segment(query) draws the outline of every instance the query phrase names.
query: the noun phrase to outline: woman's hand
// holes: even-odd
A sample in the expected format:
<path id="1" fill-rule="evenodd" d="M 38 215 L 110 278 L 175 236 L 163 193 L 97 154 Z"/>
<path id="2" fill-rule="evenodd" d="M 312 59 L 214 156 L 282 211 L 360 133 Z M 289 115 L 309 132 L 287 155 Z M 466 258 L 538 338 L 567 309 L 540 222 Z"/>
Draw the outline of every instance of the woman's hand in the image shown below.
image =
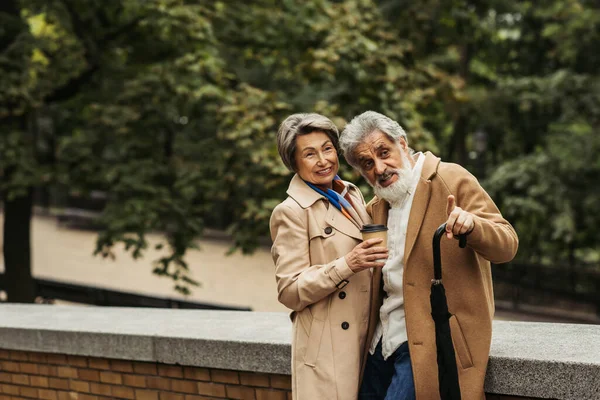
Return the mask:
<path id="1" fill-rule="evenodd" d="M 382 243 L 384 239 L 378 238 L 376 239 L 369 239 L 359 244 L 350 252 L 345 257 L 346 263 L 351 270 L 355 273 L 365 269 L 376 267 L 382 267 L 385 265 L 385 261 L 388 257 L 388 249 L 384 247 L 370 247 Z"/>

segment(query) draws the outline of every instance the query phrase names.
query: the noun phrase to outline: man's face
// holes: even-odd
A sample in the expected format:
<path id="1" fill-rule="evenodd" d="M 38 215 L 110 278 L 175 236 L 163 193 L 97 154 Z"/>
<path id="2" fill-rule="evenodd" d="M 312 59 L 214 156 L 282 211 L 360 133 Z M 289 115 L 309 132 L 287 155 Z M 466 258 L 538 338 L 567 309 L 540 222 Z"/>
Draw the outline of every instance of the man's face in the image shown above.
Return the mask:
<path id="1" fill-rule="evenodd" d="M 386 188 L 403 179 L 402 171 L 410 170 L 414 163 L 408 152 L 408 147 L 406 141 L 401 137 L 398 142 L 392 141 L 387 135 L 380 131 L 376 130 L 365 138 L 363 142 L 355 148 L 354 154 L 362 174 L 374 188 Z"/>

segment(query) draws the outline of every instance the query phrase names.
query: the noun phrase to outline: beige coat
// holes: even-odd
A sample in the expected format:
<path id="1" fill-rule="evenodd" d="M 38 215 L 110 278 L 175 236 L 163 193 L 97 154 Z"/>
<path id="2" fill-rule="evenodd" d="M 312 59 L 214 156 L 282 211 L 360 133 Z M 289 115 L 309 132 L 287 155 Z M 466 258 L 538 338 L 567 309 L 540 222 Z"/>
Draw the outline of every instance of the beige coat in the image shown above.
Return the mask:
<path id="1" fill-rule="evenodd" d="M 457 164 L 442 163 L 428 151 L 416 191 L 409 219 L 405 248 L 403 288 L 408 339 L 417 400 L 439 400 L 434 324 L 431 315 L 430 290 L 433 273 L 432 239 L 435 231 L 447 219 L 446 208 L 448 194 L 454 194 L 457 206 L 475 214 L 475 228 L 468 236 L 467 248 L 459 249 L 457 240 L 442 239 L 441 251 L 443 282 L 452 316 L 450 322 L 458 368 L 462 400 L 485 399 L 483 387 L 490 347 L 494 309 L 494 302 L 490 262 L 501 263 L 510 261 L 517 252 L 518 238 L 512 226 L 503 218 L 495 204 L 473 176 Z M 383 298 L 381 287 L 381 270 L 376 270 L 373 275 L 373 296 L 367 346 L 370 342 L 374 332 Z M 389 204 L 376 198 L 369 203 L 368 209 L 376 224 L 387 224 Z"/>
<path id="2" fill-rule="evenodd" d="M 289 197 L 275 208 L 271 217 L 270 226 L 273 243 L 272 254 L 276 269 L 276 278 L 280 302 L 292 310 L 291 317 L 293 324 L 292 353 L 292 390 L 294 400 L 352 400 L 357 398 L 358 388 L 369 315 L 369 304 L 371 297 L 371 270 L 365 270 L 355 274 L 346 264 L 344 256 L 361 242 L 361 234 L 358 228 L 322 196 L 308 186 L 296 175 L 292 179 L 287 192 Z M 350 188 L 350 194 L 364 223 L 370 222 L 361 193 L 354 185 L 346 183 Z"/>

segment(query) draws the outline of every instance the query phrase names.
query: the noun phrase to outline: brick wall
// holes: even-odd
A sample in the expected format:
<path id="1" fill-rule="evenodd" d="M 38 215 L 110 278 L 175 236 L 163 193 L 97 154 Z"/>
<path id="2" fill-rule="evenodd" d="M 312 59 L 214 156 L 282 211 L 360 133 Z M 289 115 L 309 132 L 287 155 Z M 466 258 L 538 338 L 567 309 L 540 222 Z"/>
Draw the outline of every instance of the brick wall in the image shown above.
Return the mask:
<path id="1" fill-rule="evenodd" d="M 0 350 L 0 399 L 94 400 L 101 399 L 170 400 L 241 399 L 268 400 L 291 400 L 291 387 L 290 376 L 192 367 L 88 357 L 68 356 L 61 354 L 38 353 L 32 352 Z"/>
<path id="2" fill-rule="evenodd" d="M 31 352 L 6 350 L 0 350 L 0 400 L 27 399 L 72 400 L 126 399 L 139 400 L 197 400 L 220 399 L 277 400 L 291 400 L 291 376 L 171 365 L 151 362 L 143 362 Z M 534 400 L 531 398 L 487 394 L 487 400 Z"/>

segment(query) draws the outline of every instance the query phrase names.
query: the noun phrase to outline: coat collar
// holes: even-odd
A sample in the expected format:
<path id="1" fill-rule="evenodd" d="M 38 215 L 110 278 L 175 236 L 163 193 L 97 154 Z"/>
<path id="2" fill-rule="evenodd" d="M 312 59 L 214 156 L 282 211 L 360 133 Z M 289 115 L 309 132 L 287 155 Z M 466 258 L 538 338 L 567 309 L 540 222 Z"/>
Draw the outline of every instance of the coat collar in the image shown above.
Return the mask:
<path id="1" fill-rule="evenodd" d="M 303 181 L 298 174 L 295 174 L 292 179 L 286 192 L 291 197 L 303 208 L 307 208 L 313 205 L 317 201 L 326 198 L 314 190 Z M 353 184 L 346 181 L 342 181 L 348 188 L 350 193 L 360 190 Z"/>
<path id="2" fill-rule="evenodd" d="M 326 200 L 326 198 L 311 188 L 296 174 L 295 174 L 291 181 L 286 193 L 297 202 L 304 209 L 308 208 L 320 200 Z M 334 207 L 330 206 L 327 210 L 324 222 L 347 235 L 362 241 L 362 235 L 358 227 Z M 369 223 L 370 219 L 368 215 L 364 210 L 356 209 L 357 212 L 364 223 Z M 359 196 L 351 192 L 358 191 L 357 186 L 345 181 L 344 182 L 349 188 L 350 193 L 355 198 Z"/>
<path id="3" fill-rule="evenodd" d="M 405 256 L 404 260 L 405 266 L 416 240 L 416 236 L 420 229 L 428 206 L 431 193 L 431 187 L 430 182 L 437 173 L 438 168 L 441 161 L 439 157 L 434 156 L 431 152 L 426 152 L 423 166 L 419 182 L 417 186 L 411 209 L 407 231 L 407 238 L 405 248 Z M 375 197 L 371 204 L 371 215 L 375 224 L 382 224 L 387 226 L 388 219 L 389 203 L 382 199 Z"/>
<path id="4" fill-rule="evenodd" d="M 299 176 L 298 174 L 295 174 L 292 179 L 289 185 L 288 189 L 286 193 L 291 197 L 303 208 L 307 208 L 313 205 L 317 201 L 321 199 L 325 199 L 325 197 L 320 194 L 307 185 Z"/>

